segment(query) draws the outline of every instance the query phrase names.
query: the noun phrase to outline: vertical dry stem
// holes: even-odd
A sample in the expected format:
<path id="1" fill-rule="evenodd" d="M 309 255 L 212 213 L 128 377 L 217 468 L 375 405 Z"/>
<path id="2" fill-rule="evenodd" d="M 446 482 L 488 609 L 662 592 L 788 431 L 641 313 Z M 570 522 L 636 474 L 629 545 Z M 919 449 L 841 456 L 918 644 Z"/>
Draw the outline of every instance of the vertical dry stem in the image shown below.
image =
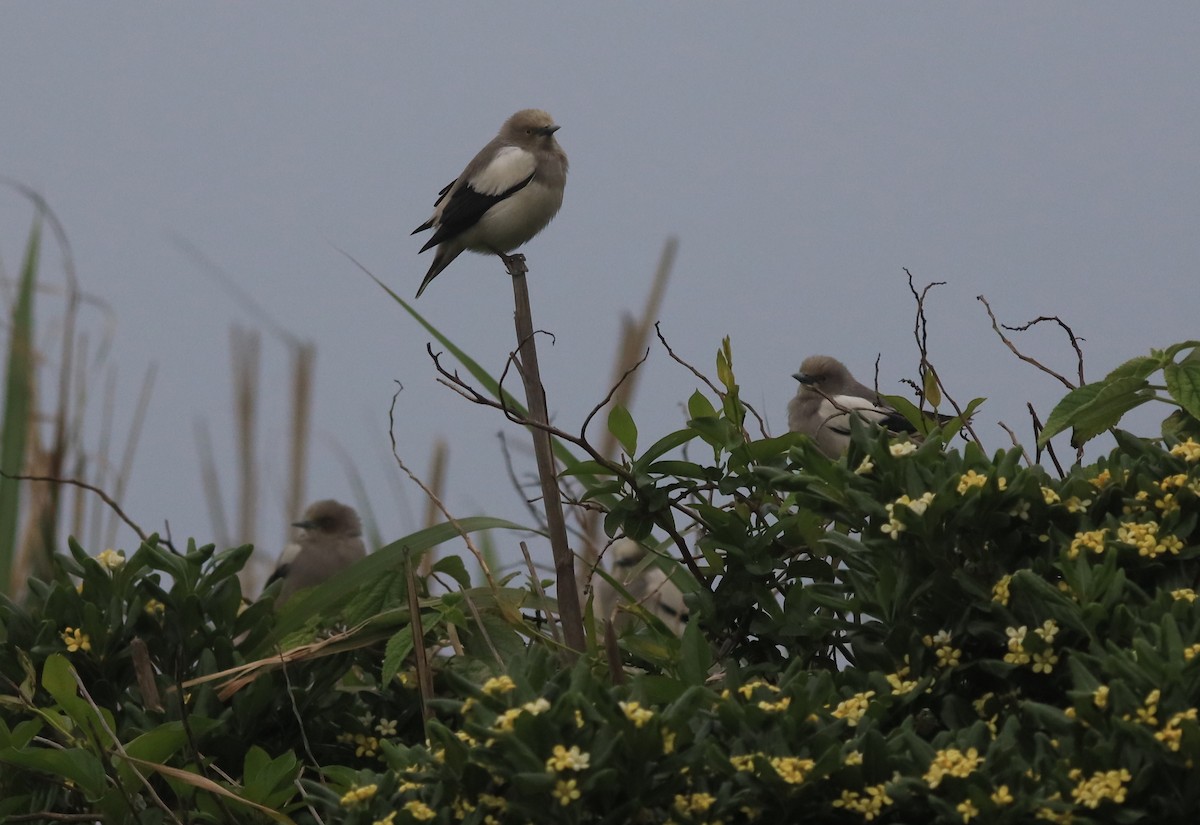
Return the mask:
<path id="1" fill-rule="evenodd" d="M 569 546 L 550 435 L 543 427 L 549 425 L 547 404 L 538 364 L 526 276 L 527 269 L 523 255 L 504 256 L 506 267 L 513 280 L 515 304 L 515 323 L 518 346 L 520 372 L 525 386 L 527 406 L 531 420 L 542 427 L 531 427 L 556 575 L 558 605 L 566 646 L 580 653 L 586 648 L 573 552 Z"/>

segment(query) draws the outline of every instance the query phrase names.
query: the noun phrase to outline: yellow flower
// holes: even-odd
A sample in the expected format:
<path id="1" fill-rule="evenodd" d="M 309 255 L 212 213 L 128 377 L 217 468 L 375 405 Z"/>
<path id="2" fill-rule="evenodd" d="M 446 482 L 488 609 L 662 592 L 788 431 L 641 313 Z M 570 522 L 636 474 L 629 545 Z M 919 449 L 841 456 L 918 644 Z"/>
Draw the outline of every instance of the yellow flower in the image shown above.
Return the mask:
<path id="1" fill-rule="evenodd" d="M 641 728 L 654 717 L 654 711 L 642 708 L 638 702 L 633 701 L 631 702 L 619 702 L 619 706 L 629 720 L 633 722 L 636 728 Z"/>
<path id="2" fill-rule="evenodd" d="M 1076 514 L 1084 511 L 1093 502 L 1089 499 L 1080 499 L 1076 496 L 1071 496 L 1063 503 L 1069 513 Z"/>
<path id="3" fill-rule="evenodd" d="M 121 568 L 126 562 L 123 552 L 116 551 L 110 548 L 103 551 L 96 556 L 96 560 L 101 566 L 110 571 L 115 571 Z"/>
<path id="4" fill-rule="evenodd" d="M 843 790 L 840 798 L 831 802 L 834 807 L 845 808 L 849 811 L 861 814 L 866 821 L 871 821 L 879 815 L 884 807 L 893 803 L 892 799 L 887 795 L 885 783 L 864 788 L 862 795 L 855 791 Z"/>
<path id="5" fill-rule="evenodd" d="M 692 814 L 703 814 L 716 802 L 715 797 L 707 793 L 696 793 L 694 794 L 677 794 L 674 798 L 674 807 L 677 812 L 683 815 Z"/>
<path id="6" fill-rule="evenodd" d="M 1170 594 L 1174 600 L 1185 600 L 1189 602 L 1195 602 L 1197 598 L 1196 592 L 1190 588 L 1184 588 L 1180 589 L 1172 590 Z"/>
<path id="7" fill-rule="evenodd" d="M 1012 578 L 1012 574 L 1005 574 L 993 585 L 992 592 L 992 600 L 1001 604 L 1007 606 L 1010 598 L 1010 585 Z"/>
<path id="8" fill-rule="evenodd" d="M 965 800 L 956 806 L 956 810 L 961 816 L 964 823 L 968 822 L 974 817 L 979 815 L 979 809 L 969 800 Z"/>
<path id="9" fill-rule="evenodd" d="M 917 681 L 913 680 L 906 680 L 904 677 L 908 675 L 908 668 L 906 667 L 900 671 L 892 674 L 887 674 L 885 678 L 892 689 L 893 694 L 897 696 L 903 696 L 915 689 L 917 685 Z"/>
<path id="10" fill-rule="evenodd" d="M 1159 554 L 1156 552 L 1158 524 L 1154 522 L 1131 522 L 1122 524 L 1118 529 L 1117 537 L 1119 541 L 1133 546 L 1138 549 L 1139 556 L 1153 557 Z"/>
<path id="11" fill-rule="evenodd" d="M 356 745 L 355 755 L 360 757 L 365 756 L 369 757 L 375 756 L 379 746 L 378 741 L 375 737 L 361 734 L 355 734 L 354 741 Z"/>
<path id="12" fill-rule="evenodd" d="M 1059 629 L 1056 623 L 1053 619 L 1047 619 L 1040 628 L 1035 628 L 1033 632 L 1048 644 L 1052 643 Z"/>
<path id="13" fill-rule="evenodd" d="M 744 755 L 731 755 L 729 758 L 730 764 L 739 772 L 754 772 L 754 755 L 750 754 Z"/>
<path id="14" fill-rule="evenodd" d="M 1008 785 L 1002 785 L 991 794 L 991 801 L 998 806 L 1011 804 L 1015 801 L 1009 789 Z"/>
<path id="15" fill-rule="evenodd" d="M 491 808 L 502 812 L 507 810 L 507 800 L 501 797 L 484 793 L 479 795 L 479 802 Z"/>
<path id="16" fill-rule="evenodd" d="M 583 770 L 589 767 L 590 755 L 585 752 L 581 752 L 578 746 L 573 745 L 569 750 L 560 744 L 554 746 L 552 756 L 546 760 L 546 771 L 551 772 L 561 772 L 567 770 Z"/>
<path id="17" fill-rule="evenodd" d="M 397 728 L 397 722 L 394 720 L 390 720 L 382 717 L 375 727 L 376 732 L 381 736 L 395 736 Z"/>
<path id="18" fill-rule="evenodd" d="M 510 708 L 496 717 L 496 721 L 492 723 L 492 729 L 504 733 L 511 733 L 513 728 L 513 724 L 523 712 L 521 708 Z"/>
<path id="19" fill-rule="evenodd" d="M 1077 558 L 1081 550 L 1089 550 L 1096 554 L 1103 553 L 1107 532 L 1106 528 L 1097 530 L 1076 533 L 1069 546 L 1067 553 L 1069 559 Z"/>
<path id="20" fill-rule="evenodd" d="M 372 825 L 393 825 L 397 812 L 395 811 L 391 811 L 384 818 L 373 821 Z"/>
<path id="21" fill-rule="evenodd" d="M 789 784 L 801 784 L 815 765 L 814 760 L 795 757 L 773 757 L 769 760 L 772 767 L 781 778 Z"/>
<path id="22" fill-rule="evenodd" d="M 165 613 L 165 605 L 156 599 L 150 597 L 143 606 L 143 612 L 147 615 L 153 618 L 161 618 Z"/>
<path id="23" fill-rule="evenodd" d="M 66 627 L 64 632 L 60 634 L 63 641 L 67 647 L 68 652 L 76 652 L 80 651 L 87 652 L 91 651 L 91 646 L 90 639 L 82 630 L 70 627 Z"/>
<path id="24" fill-rule="evenodd" d="M 897 458 L 907 456 L 916 452 L 917 446 L 911 442 L 907 441 L 893 443 L 889 445 L 889 451 L 892 456 Z"/>
<path id="25" fill-rule="evenodd" d="M 1072 791 L 1072 797 L 1076 803 L 1095 810 L 1103 800 L 1107 799 L 1119 804 L 1124 802 L 1126 797 L 1126 789 L 1125 784 L 1131 780 L 1131 775 L 1126 769 L 1095 772 L 1091 777 L 1079 783 Z"/>
<path id="26" fill-rule="evenodd" d="M 857 750 L 852 750 L 844 756 L 843 763 L 847 766 L 861 766 L 863 763 L 863 754 Z"/>
<path id="27" fill-rule="evenodd" d="M 1032 670 L 1036 673 L 1051 673 L 1054 665 L 1059 661 L 1059 657 L 1051 650 L 1040 652 L 1036 652 L 1032 654 Z"/>
<path id="28" fill-rule="evenodd" d="M 1188 463 L 1200 462 L 1200 444 L 1191 438 L 1171 448 L 1170 453 L 1173 456 L 1182 458 Z"/>
<path id="29" fill-rule="evenodd" d="M 1049 487 L 1041 486 L 1041 491 L 1045 504 L 1052 505 L 1059 503 L 1061 499 L 1057 491 Z"/>
<path id="30" fill-rule="evenodd" d="M 404 810 L 410 814 L 415 819 L 419 821 L 428 821 L 434 819 L 436 815 L 435 811 L 425 803 L 418 800 L 412 800 L 405 803 Z"/>
<path id="31" fill-rule="evenodd" d="M 781 712 L 786 711 L 790 704 L 790 697 L 785 696 L 774 702 L 769 702 L 764 700 L 758 702 L 758 707 L 768 713 Z"/>
<path id="32" fill-rule="evenodd" d="M 507 675 L 489 678 L 482 686 L 482 692 L 491 696 L 495 696 L 512 691 L 516 686 L 514 681 Z"/>
<path id="33" fill-rule="evenodd" d="M 664 754 L 672 754 L 675 750 L 676 733 L 665 729 L 662 732 L 663 743 L 662 748 Z"/>
<path id="34" fill-rule="evenodd" d="M 975 470 L 969 470 L 967 473 L 961 476 L 957 486 L 957 492 L 961 495 L 973 488 L 980 488 L 987 484 L 988 479 L 987 475 L 977 473 Z"/>
<path id="35" fill-rule="evenodd" d="M 521 710 L 535 716 L 550 709 L 551 706 L 548 700 L 544 698 L 538 698 L 538 699 L 521 705 Z"/>
<path id="36" fill-rule="evenodd" d="M 1200 643 L 1191 645 L 1184 649 L 1184 653 L 1185 661 L 1190 661 L 1198 655 L 1200 655 Z"/>
<path id="37" fill-rule="evenodd" d="M 952 748 L 937 751 L 928 770 L 923 777 L 931 789 L 937 787 L 945 776 L 963 778 L 970 775 L 983 761 L 976 748 L 969 748 L 965 754 L 957 749 Z"/>
<path id="38" fill-rule="evenodd" d="M 354 786 L 340 799 L 341 806 L 347 806 L 370 799 L 377 793 L 378 788 L 376 784 L 370 784 L 362 787 Z"/>
<path id="39" fill-rule="evenodd" d="M 1157 740 L 1164 743 L 1168 749 L 1175 752 L 1179 752 L 1182 735 L 1181 725 L 1185 719 L 1196 723 L 1198 712 L 1196 708 L 1191 708 L 1186 711 L 1177 713 L 1172 716 L 1160 731 L 1154 734 Z"/>
<path id="40" fill-rule="evenodd" d="M 856 727 L 869 708 L 869 699 L 875 695 L 875 691 L 866 691 L 852 696 L 839 703 L 832 713 L 835 718 L 845 719 L 849 726 Z"/>
<path id="41" fill-rule="evenodd" d="M 1097 708 L 1103 709 L 1107 707 L 1109 694 L 1109 687 L 1106 685 L 1101 685 L 1092 692 L 1093 702 Z"/>
<path id="42" fill-rule="evenodd" d="M 962 653 L 961 649 L 954 648 L 950 645 L 945 645 L 934 651 L 937 658 L 937 666 L 943 668 L 949 668 L 954 667 L 960 664 Z"/>
<path id="43" fill-rule="evenodd" d="M 873 470 L 875 465 L 869 456 L 866 456 L 855 470 L 855 474 L 860 475 L 867 475 Z"/>
<path id="44" fill-rule="evenodd" d="M 561 806 L 567 806 L 573 801 L 581 797 L 581 793 L 577 786 L 577 780 L 572 779 L 568 780 L 558 780 L 552 794 Z"/>

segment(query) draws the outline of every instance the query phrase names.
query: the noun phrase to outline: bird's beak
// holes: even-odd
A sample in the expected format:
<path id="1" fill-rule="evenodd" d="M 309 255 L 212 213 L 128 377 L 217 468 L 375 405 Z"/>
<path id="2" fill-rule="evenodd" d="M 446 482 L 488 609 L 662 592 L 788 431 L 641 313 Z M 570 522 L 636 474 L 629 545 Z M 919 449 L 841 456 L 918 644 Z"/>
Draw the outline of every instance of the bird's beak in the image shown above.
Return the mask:
<path id="1" fill-rule="evenodd" d="M 298 522 L 294 522 L 291 526 L 300 528 L 305 529 L 313 529 L 315 526 L 314 522 L 310 521 L 300 521 Z"/>
<path id="2" fill-rule="evenodd" d="M 792 377 L 800 383 L 806 385 L 806 386 L 815 383 L 814 377 L 802 372 L 796 372 Z"/>
<path id="3" fill-rule="evenodd" d="M 541 130 L 544 136 L 551 136 L 561 128 L 559 125 L 551 125 Z"/>

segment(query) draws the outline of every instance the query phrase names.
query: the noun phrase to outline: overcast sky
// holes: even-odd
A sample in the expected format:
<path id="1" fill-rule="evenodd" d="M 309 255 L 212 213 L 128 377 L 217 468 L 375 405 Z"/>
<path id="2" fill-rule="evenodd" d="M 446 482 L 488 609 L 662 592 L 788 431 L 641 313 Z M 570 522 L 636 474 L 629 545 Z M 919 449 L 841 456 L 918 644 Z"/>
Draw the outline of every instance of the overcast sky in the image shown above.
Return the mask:
<path id="1" fill-rule="evenodd" d="M 400 454 L 420 472 L 436 437 L 451 441 L 449 506 L 456 515 L 489 514 L 528 520 L 502 469 L 497 431 L 523 443 L 524 433 L 436 384 L 422 329 L 336 250 L 343 248 L 406 298 L 413 294 L 430 262 L 409 231 L 428 217 L 436 194 L 517 108 L 551 111 L 572 167 L 560 216 L 527 247 L 535 324 L 557 336 L 540 347 L 552 416 L 569 430 L 605 395 L 621 314 L 640 306 L 665 237 L 676 234 L 681 248 L 660 320 L 675 351 L 709 373 L 722 336 L 730 335 L 743 394 L 782 432 L 795 369 L 806 354 L 835 354 L 869 384 L 877 353 L 883 392 L 906 392 L 898 379 L 914 376 L 913 307 L 902 268 L 919 282 L 946 281 L 929 299 L 930 356 L 957 399 L 986 396 L 978 431 L 991 452 L 1008 444 L 1000 419 L 1032 444 L 1025 402 L 1048 414 L 1063 387 L 1015 359 L 998 341 L 976 296 L 985 294 L 1004 323 L 1057 313 L 1083 337 L 1089 380 L 1130 357 L 1200 334 L 1200 4 L 1170 3 L 481 4 L 319 3 L 287 1 L 244 4 L 5 3 L 0 11 L 0 173 L 37 189 L 65 224 L 83 288 L 112 307 L 120 432 L 128 425 L 143 372 L 153 362 L 159 373 L 124 507 L 144 527 L 210 540 L 192 423 L 203 418 L 213 430 L 230 508 L 235 493 L 229 326 L 261 324 L 180 247 L 188 243 L 229 274 L 282 326 L 318 347 L 310 498 L 354 499 L 335 446 L 339 444 L 364 476 L 388 540 L 416 528 L 423 503 L 414 487 L 399 501 L 392 490 L 386 413 L 397 380 Z M 463 255 L 428 288 L 418 310 L 495 373 L 513 346 L 510 284 L 497 260 Z M 264 341 L 262 444 L 265 492 L 257 533 L 272 558 L 284 537 L 287 351 L 270 337 Z M 677 427 L 697 380 L 653 347 L 633 412 L 646 444 Z M 33 210 L 8 188 L 0 191 L 0 262 L 7 277 L 16 271 Z M 1062 334 L 1048 330 L 1018 339 L 1030 352 L 1070 375 L 1074 358 Z M 40 295 L 38 340 L 51 342 L 62 300 Z M 43 280 L 62 283 L 58 255 L 48 253 Z M 1163 407 L 1130 423 L 1153 435 Z M 84 313 L 94 340 L 107 318 L 92 308 Z M 97 415 L 86 436 L 95 447 Z"/>

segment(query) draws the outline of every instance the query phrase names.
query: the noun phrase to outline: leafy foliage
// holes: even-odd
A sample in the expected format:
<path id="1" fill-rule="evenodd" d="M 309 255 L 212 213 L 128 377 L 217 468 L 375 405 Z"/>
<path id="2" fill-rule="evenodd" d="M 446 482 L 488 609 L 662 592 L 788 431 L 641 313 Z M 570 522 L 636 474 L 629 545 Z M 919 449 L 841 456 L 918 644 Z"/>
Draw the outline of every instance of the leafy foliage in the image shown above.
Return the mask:
<path id="1" fill-rule="evenodd" d="M 419 632 L 404 587 L 408 556 L 390 549 L 354 580 L 331 581 L 277 615 L 268 597 L 246 607 L 235 575 L 250 550 L 173 552 L 152 539 L 122 564 L 71 545 L 54 581 L 37 583 L 27 604 L 4 603 L 0 674 L 11 693 L 0 700 L 0 819 L 20 811 L 92 812 L 110 822 L 293 820 L 355 823 L 904 822 L 1074 822 L 1186 821 L 1200 806 L 1194 766 L 1200 754 L 1200 525 L 1200 442 L 1171 435 L 1159 444 L 1119 432 L 1114 452 L 1055 479 L 1014 449 L 987 455 L 973 443 L 958 449 L 945 428 L 915 444 L 855 425 L 848 454 L 831 462 L 806 437 L 750 438 L 727 343 L 718 357 L 718 391 L 689 398 L 687 425 L 636 452 L 648 439 L 623 408 L 609 422 L 630 457 L 621 464 L 574 462 L 593 502 L 605 502 L 610 535 L 661 536 L 660 561 L 687 595 L 693 621 L 678 639 L 651 623 L 619 640 L 623 683 L 615 685 L 599 643 L 571 665 L 539 621 L 552 604 L 509 580 L 473 586 L 461 561 L 449 556 L 418 587 Z M 418 646 L 431 651 L 432 694 L 422 696 L 412 654 Z M 450 533 L 398 541 L 420 550 Z M 436 577 L 454 590 L 434 595 Z"/>

